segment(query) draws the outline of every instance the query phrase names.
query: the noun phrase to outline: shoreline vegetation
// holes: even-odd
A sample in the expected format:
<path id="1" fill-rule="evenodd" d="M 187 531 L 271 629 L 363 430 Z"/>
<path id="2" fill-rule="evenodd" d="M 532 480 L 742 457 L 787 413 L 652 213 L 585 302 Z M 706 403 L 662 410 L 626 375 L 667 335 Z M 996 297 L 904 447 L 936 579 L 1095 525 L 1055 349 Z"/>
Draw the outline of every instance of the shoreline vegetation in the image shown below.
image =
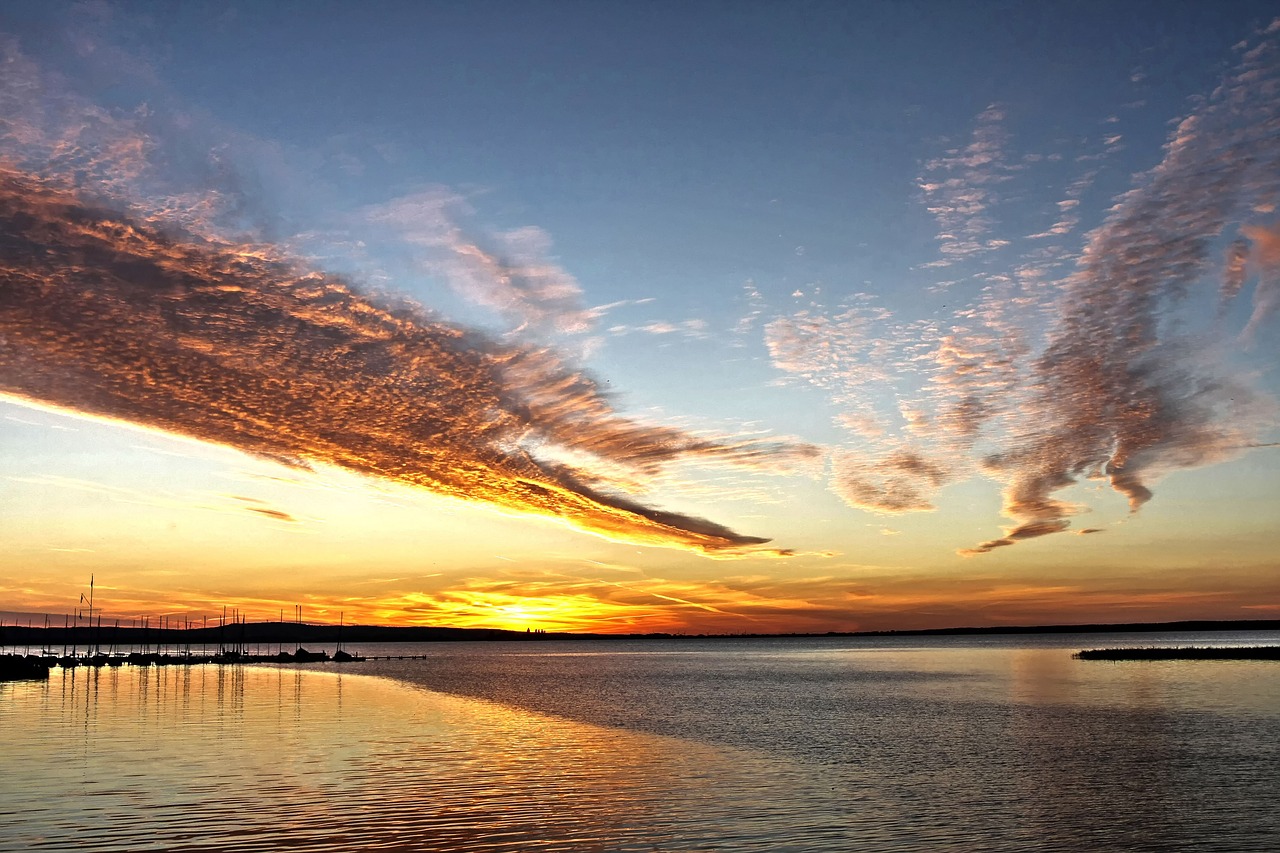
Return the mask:
<path id="1" fill-rule="evenodd" d="M 504 630 L 505 629 L 317 624 L 282 621 L 250 622 L 240 621 L 204 627 L 165 628 L 109 625 L 41 626 L 34 623 L 30 624 L 0 624 L 0 651 L 24 645 L 37 648 L 70 645 L 106 647 L 162 647 L 201 646 L 241 647 L 257 644 L 413 643 L 417 642 L 590 640 L 649 639 L 767 639 L 841 637 L 977 636 L 981 635 L 1107 633 L 1254 631 L 1280 631 L 1280 620 L 1193 620 L 1158 623 L 1095 623 L 1068 625 L 957 627 L 933 629 L 807 633 L 753 633 L 693 634 L 658 632 L 618 634 Z M 1116 650 L 1090 650 L 1091 654 Z"/>

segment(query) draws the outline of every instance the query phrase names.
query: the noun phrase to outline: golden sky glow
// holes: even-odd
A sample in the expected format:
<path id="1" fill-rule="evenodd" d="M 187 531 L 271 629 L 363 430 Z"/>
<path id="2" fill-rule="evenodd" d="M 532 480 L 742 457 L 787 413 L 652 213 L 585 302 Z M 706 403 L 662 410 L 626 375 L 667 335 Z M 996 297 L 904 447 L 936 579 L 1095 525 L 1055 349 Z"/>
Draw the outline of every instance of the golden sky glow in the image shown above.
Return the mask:
<path id="1" fill-rule="evenodd" d="M 299 466 L 320 462 L 423 487 L 444 494 L 564 519 L 590 532 L 640 543 L 677 546 L 703 552 L 743 553 L 767 540 L 738 534 L 707 521 L 652 509 L 599 491 L 590 472 L 541 463 L 528 449 L 554 443 L 620 466 L 643 468 L 691 455 L 729 464 L 768 465 L 817 450 L 756 441 L 729 443 L 641 425 L 615 415 L 590 381 L 565 369 L 551 354 L 506 346 L 410 312 L 382 310 L 337 281 L 297 270 L 251 247 L 217 247 L 161 235 L 115 214 L 86 207 L 75 195 L 13 172 L 0 176 L 0 223 L 9 239 L 3 316 L 8 355 L 6 393 L 183 434 Z"/>
<path id="2" fill-rule="evenodd" d="M 957 76 L 949 34 L 901 56 L 837 44 L 791 56 L 783 44 L 825 44 L 826 28 L 773 18 L 758 42 L 722 28 L 729 58 L 713 59 L 676 24 L 639 54 L 673 60 L 634 62 L 582 32 L 582 56 L 545 55 L 540 36 L 480 68 L 494 21 L 470 11 L 449 40 L 431 8 L 395 10 L 415 26 L 373 21 L 354 62 L 292 63 L 290 55 L 335 57 L 353 36 L 327 15 L 304 16 L 288 50 L 254 39 L 279 12 L 247 8 L 214 22 L 199 8 L 162 25 L 155 54 L 135 36 L 155 24 L 124 3 L 115 11 L 34 13 L 0 36 L 0 612 L 66 614 L 94 576 L 108 615 L 202 618 L 230 607 L 267 619 L 302 605 L 309 619 L 587 631 L 773 632 L 1045 622 L 1267 617 L 1279 613 L 1280 339 L 1280 25 L 1232 13 L 1210 30 L 1129 21 L 1125 52 L 1051 68 L 992 31 L 965 56 L 994 70 Z M 1147 66 L 1157 48 L 1184 71 L 1170 77 Z M 604 10 L 604 30 L 647 40 Z"/>

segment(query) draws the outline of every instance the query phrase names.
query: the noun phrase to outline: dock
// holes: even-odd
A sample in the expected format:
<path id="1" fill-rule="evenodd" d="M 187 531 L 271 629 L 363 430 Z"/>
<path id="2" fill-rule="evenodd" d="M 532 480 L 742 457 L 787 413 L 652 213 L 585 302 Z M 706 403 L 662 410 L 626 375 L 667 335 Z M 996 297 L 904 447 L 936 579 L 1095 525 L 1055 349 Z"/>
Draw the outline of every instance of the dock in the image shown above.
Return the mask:
<path id="1" fill-rule="evenodd" d="M 314 652 L 301 649 L 295 652 L 280 652 L 276 654 L 249 654 L 232 651 L 209 654 L 181 653 L 146 653 L 71 655 L 13 654 L 0 655 L 0 681 L 47 678 L 53 668 L 72 669 L 76 668 L 224 665 L 321 663 L 346 664 L 369 661 L 422 660 L 431 657 L 425 654 L 363 655 L 353 654 L 340 650 L 331 655 L 326 652 Z"/>
<path id="2" fill-rule="evenodd" d="M 1082 650 L 1073 656 L 1079 660 L 1133 661 L 1206 660 L 1257 660 L 1280 661 L 1280 646 L 1262 646 L 1248 647 L 1218 646 L 1214 647 L 1143 647 Z"/>

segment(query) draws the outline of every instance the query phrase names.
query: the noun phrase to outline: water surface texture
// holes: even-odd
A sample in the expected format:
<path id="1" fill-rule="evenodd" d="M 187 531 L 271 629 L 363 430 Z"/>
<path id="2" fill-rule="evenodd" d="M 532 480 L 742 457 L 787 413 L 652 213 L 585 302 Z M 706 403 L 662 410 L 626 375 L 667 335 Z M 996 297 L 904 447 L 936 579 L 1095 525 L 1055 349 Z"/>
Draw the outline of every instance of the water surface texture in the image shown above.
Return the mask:
<path id="1" fill-rule="evenodd" d="M 1 775 L 0 850 L 788 850 L 1273 850 L 1280 831 L 1273 798 L 1280 785 L 1280 669 L 1272 662 L 1187 661 L 1115 663 L 1072 660 L 1074 649 L 1136 640 L 1098 637 L 625 641 L 436 644 L 404 650 L 429 653 L 429 659 L 286 668 L 212 666 L 53 671 L 49 682 L 0 684 L 0 746 L 12 771 Z M 1280 642 L 1277 635 L 1137 638 L 1141 643 Z"/>

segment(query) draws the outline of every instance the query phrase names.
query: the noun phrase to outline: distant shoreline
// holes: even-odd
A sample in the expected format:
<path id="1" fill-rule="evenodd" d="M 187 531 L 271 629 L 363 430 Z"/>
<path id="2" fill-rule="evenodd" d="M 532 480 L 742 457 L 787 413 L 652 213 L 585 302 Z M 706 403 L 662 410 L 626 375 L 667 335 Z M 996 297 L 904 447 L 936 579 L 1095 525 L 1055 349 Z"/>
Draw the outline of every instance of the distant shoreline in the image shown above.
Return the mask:
<path id="1" fill-rule="evenodd" d="M 289 622 L 249 622 L 197 628 L 153 628 L 80 625 L 72 628 L 9 624 L 0 626 L 0 647 L 82 645 L 115 646 L 241 646 L 254 644 L 416 643 L 471 641 L 545 641 L 733 639 L 795 639 L 835 637 L 862 638 L 899 637 L 1181 632 L 1280 631 L 1280 620 L 1185 620 L 1159 623 L 1096 623 L 1065 625 L 958 627 L 923 629 L 806 633 L 797 632 L 710 634 L 671 633 L 663 632 L 616 634 L 526 631 L 474 628 L 323 625 Z"/>

